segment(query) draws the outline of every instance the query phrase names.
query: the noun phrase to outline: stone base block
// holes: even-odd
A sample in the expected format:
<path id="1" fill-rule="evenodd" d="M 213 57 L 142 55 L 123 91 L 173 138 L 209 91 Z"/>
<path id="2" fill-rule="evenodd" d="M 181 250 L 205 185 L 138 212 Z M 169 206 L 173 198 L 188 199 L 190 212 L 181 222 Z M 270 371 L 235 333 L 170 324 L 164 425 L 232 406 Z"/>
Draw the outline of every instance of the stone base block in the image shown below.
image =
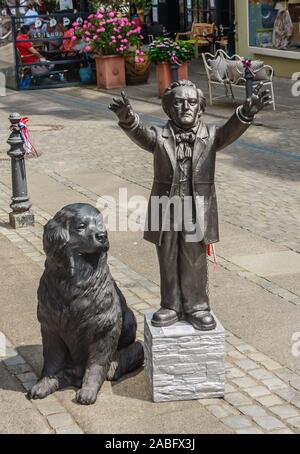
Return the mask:
<path id="1" fill-rule="evenodd" d="M 163 328 L 157 328 L 151 325 L 153 310 L 145 313 L 144 335 L 145 359 L 145 373 L 150 384 L 154 402 L 224 397 L 225 388 L 225 330 L 217 319 L 216 329 L 211 331 L 202 331 L 196 330 L 187 322 L 181 321 L 171 326 Z"/>
<path id="2" fill-rule="evenodd" d="M 24 227 L 33 226 L 34 226 L 34 215 L 30 210 L 28 211 L 19 213 L 15 213 L 13 212 L 9 213 L 9 222 L 12 228 L 16 229 Z"/>

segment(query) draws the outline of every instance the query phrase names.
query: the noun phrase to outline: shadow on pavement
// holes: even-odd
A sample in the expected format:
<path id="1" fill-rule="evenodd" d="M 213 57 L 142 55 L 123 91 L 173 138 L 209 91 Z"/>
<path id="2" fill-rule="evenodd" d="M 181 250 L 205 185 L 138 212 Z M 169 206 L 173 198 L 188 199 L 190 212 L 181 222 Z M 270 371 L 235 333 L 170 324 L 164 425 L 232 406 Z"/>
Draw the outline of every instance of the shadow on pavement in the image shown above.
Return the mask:
<path id="1" fill-rule="evenodd" d="M 146 379 L 143 368 L 139 368 L 139 369 L 123 377 L 119 380 L 114 382 L 110 382 L 113 394 L 117 396 L 146 401 L 152 401 L 150 392 L 150 388 Z M 11 357 L 12 364 L 9 365 L 9 371 L 10 375 L 15 376 L 21 374 L 26 374 L 34 372 L 39 377 L 41 372 L 43 360 L 42 345 L 22 345 L 17 348 L 19 354 L 27 363 L 13 364 L 15 357 Z M 1 373 L 0 376 L 0 389 L 11 390 L 16 392 L 20 392 L 20 384 L 14 380 L 1 380 Z M 4 361 L 0 361 L 0 371 L 3 366 L 6 370 L 7 368 Z M 78 389 L 74 387 L 63 388 L 66 389 L 71 389 L 75 391 Z M 22 389 L 23 394 L 26 394 L 26 390 Z M 29 378 L 28 381 L 32 381 Z"/>
<path id="2" fill-rule="evenodd" d="M 117 396 L 125 397 L 138 400 L 152 402 L 152 399 L 150 391 L 150 387 L 148 383 L 143 369 L 141 368 L 136 371 L 123 377 L 119 381 L 115 382 L 111 382 L 112 388 L 112 393 Z"/>

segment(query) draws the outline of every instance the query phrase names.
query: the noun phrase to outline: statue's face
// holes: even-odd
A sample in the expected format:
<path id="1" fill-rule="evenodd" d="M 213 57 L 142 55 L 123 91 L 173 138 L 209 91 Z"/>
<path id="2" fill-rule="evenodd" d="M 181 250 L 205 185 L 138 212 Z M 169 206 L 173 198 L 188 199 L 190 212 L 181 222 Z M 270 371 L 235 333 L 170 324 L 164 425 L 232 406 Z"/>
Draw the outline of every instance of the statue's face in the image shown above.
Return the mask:
<path id="1" fill-rule="evenodd" d="M 192 87 L 184 86 L 176 87 L 173 91 L 173 97 L 171 102 L 170 111 L 170 117 L 173 122 L 179 127 L 183 129 L 188 129 L 196 125 L 197 122 L 201 113 L 198 98 L 198 94 L 196 89 Z"/>

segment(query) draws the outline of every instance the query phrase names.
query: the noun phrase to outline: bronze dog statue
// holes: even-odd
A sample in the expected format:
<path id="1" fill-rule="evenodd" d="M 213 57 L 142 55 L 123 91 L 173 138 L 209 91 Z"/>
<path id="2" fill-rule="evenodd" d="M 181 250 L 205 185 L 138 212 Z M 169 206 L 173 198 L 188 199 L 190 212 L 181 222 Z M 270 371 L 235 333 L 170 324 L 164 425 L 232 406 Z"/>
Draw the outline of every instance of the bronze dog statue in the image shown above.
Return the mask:
<path id="1" fill-rule="evenodd" d="M 115 380 L 143 365 L 144 355 L 142 342 L 136 341 L 136 321 L 133 313 L 127 305 L 124 297 L 111 275 L 107 261 L 107 254 L 109 244 L 101 213 L 89 204 L 78 203 L 65 206 L 44 227 L 43 243 L 46 256 L 45 268 L 38 290 L 38 319 L 41 325 L 44 362 L 41 378 L 28 393 L 28 398 L 36 399 L 43 398 L 59 389 L 69 386 L 80 387 L 75 396 L 78 403 L 87 405 L 95 402 L 99 391 L 105 379 Z"/>

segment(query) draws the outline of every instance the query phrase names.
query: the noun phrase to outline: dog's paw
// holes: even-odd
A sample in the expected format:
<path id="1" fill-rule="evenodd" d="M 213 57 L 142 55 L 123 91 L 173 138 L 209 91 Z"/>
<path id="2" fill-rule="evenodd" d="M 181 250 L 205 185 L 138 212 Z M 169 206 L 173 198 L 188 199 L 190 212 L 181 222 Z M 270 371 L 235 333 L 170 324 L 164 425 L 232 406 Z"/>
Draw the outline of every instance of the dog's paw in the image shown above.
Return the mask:
<path id="1" fill-rule="evenodd" d="M 98 391 L 92 388 L 82 388 L 76 392 L 76 401 L 81 404 L 84 405 L 90 405 L 95 403 L 97 398 Z"/>
<path id="2" fill-rule="evenodd" d="M 44 377 L 34 385 L 31 389 L 27 394 L 27 398 L 30 399 L 40 399 L 44 398 L 55 391 L 57 388 L 57 381 L 56 379 Z"/>

